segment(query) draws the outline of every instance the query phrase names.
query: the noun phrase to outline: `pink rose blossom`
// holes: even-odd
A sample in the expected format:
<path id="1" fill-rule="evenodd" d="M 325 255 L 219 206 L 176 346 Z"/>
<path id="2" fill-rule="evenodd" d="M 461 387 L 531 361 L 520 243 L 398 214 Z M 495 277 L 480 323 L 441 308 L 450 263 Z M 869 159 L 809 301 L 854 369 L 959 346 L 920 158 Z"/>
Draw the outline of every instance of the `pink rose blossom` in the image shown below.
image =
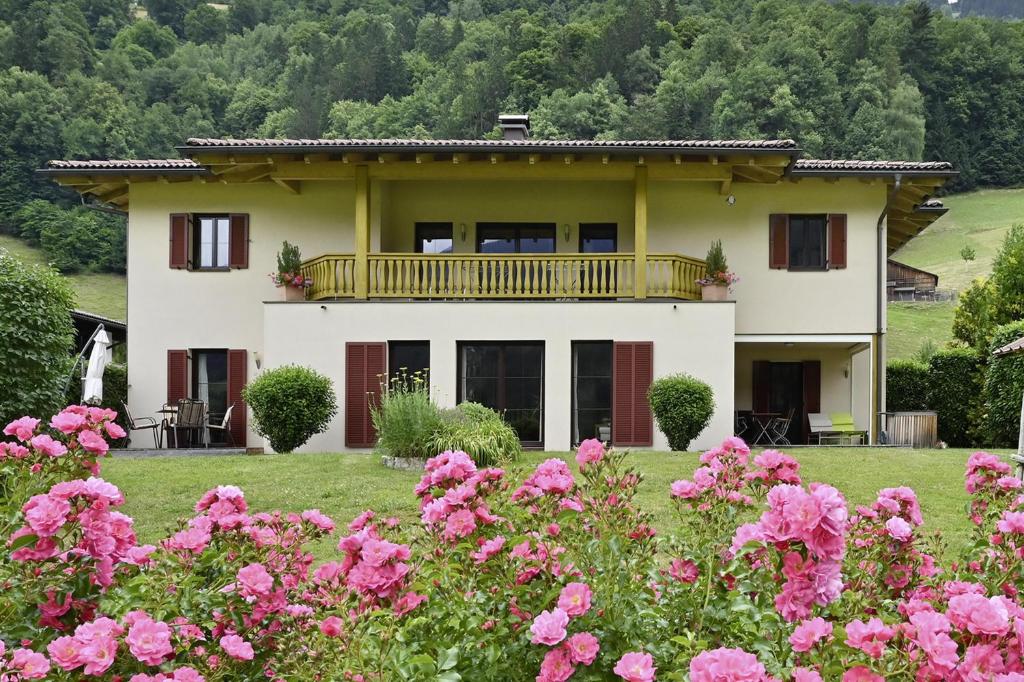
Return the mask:
<path id="1" fill-rule="evenodd" d="M 44 679 L 47 675 L 50 669 L 50 663 L 45 655 L 24 648 L 20 648 L 13 651 L 10 663 L 10 667 L 20 673 L 22 679 Z"/>
<path id="2" fill-rule="evenodd" d="M 576 664 L 580 664 L 588 666 L 592 664 L 598 655 L 600 647 L 597 638 L 589 632 L 582 632 L 573 635 L 567 640 L 566 647 L 569 653 L 571 661 Z"/>
<path id="3" fill-rule="evenodd" d="M 585 583 L 575 582 L 567 584 L 561 591 L 557 603 L 558 608 L 564 611 L 571 617 L 575 617 L 585 614 L 591 608 L 591 599 L 592 595 L 591 590 Z"/>
<path id="4" fill-rule="evenodd" d="M 248 661 L 254 659 L 254 650 L 252 645 L 241 637 L 237 635 L 226 635 L 220 639 L 219 643 L 221 647 L 228 655 L 237 660 Z"/>
<path id="5" fill-rule="evenodd" d="M 841 678 L 841 682 L 885 682 L 885 678 L 872 672 L 866 666 L 857 666 L 846 671 Z"/>
<path id="6" fill-rule="evenodd" d="M 86 425 L 86 417 L 82 414 L 70 411 L 70 407 L 63 411 L 53 417 L 50 422 L 50 426 L 59 431 L 67 435 L 71 435 Z"/>
<path id="7" fill-rule="evenodd" d="M 34 449 L 50 457 L 58 457 L 67 453 L 67 447 L 62 443 L 53 439 L 50 435 L 43 434 L 32 437 L 30 443 Z"/>
<path id="8" fill-rule="evenodd" d="M 114 440 L 118 440 L 126 437 L 126 433 L 124 429 L 114 421 L 108 421 L 104 423 L 104 429 L 109 437 Z"/>
<path id="9" fill-rule="evenodd" d="M 243 587 L 243 592 L 253 595 L 266 595 L 273 589 L 273 578 L 262 564 L 256 563 L 250 564 L 239 570 L 237 576 L 239 584 Z"/>
<path id="10" fill-rule="evenodd" d="M 569 619 L 568 613 L 560 608 L 556 608 L 550 611 L 546 610 L 541 612 L 534 620 L 530 627 L 530 631 L 532 635 L 531 642 L 535 644 L 541 644 L 549 646 L 553 646 L 563 641 L 567 634 L 566 629 Z"/>
<path id="11" fill-rule="evenodd" d="M 91 431 L 86 430 L 79 433 L 78 438 L 79 445 L 87 451 L 100 455 L 105 455 L 109 449 L 109 445 L 103 437 Z"/>
<path id="12" fill-rule="evenodd" d="M 11 422 L 4 428 L 3 433 L 6 435 L 15 437 L 23 442 L 27 442 L 32 438 L 36 428 L 40 422 L 40 419 L 25 416 Z"/>
<path id="13" fill-rule="evenodd" d="M 320 630 L 326 637 L 337 637 L 341 635 L 343 622 L 338 616 L 329 616 L 322 621 L 319 625 Z"/>
<path id="14" fill-rule="evenodd" d="M 565 682 L 572 676 L 575 671 L 571 660 L 569 651 L 563 647 L 549 650 L 546 654 L 542 662 L 539 674 L 536 678 L 537 682 Z"/>
<path id="15" fill-rule="evenodd" d="M 655 675 L 656 669 L 653 664 L 653 659 L 650 654 L 641 652 L 630 652 L 623 655 L 612 669 L 614 673 L 627 682 L 650 682 L 656 679 Z"/>
<path id="16" fill-rule="evenodd" d="M 794 669 L 793 674 L 793 682 L 823 682 L 820 674 L 815 670 L 799 667 Z"/>
<path id="17" fill-rule="evenodd" d="M 588 465 L 596 463 L 603 459 L 604 453 L 604 446 L 602 442 L 596 439 L 587 439 L 580 444 L 577 450 L 576 461 L 582 472 Z"/>
<path id="18" fill-rule="evenodd" d="M 862 650 L 873 658 L 877 659 L 881 657 L 887 643 L 895 634 L 895 630 L 886 626 L 879 618 L 872 618 L 865 623 L 859 620 L 851 621 L 846 627 L 846 645 Z"/>
<path id="19" fill-rule="evenodd" d="M 912 527 L 906 521 L 899 517 L 892 517 L 885 524 L 886 531 L 892 538 L 904 543 L 912 538 Z"/>
<path id="20" fill-rule="evenodd" d="M 166 623 L 153 620 L 147 616 L 142 616 L 130 626 L 126 640 L 130 651 L 135 658 L 141 662 L 150 665 L 159 665 L 174 652 L 171 643 L 171 629 Z"/>
<path id="21" fill-rule="evenodd" d="M 948 618 L 958 629 L 965 629 L 972 634 L 979 635 L 995 635 L 1000 636 L 1006 634 L 1010 627 L 1007 608 L 998 596 L 988 599 L 981 595 L 972 593 L 955 596 L 949 599 Z"/>
<path id="22" fill-rule="evenodd" d="M 71 510 L 71 506 L 67 500 L 52 497 L 48 495 L 34 495 L 23 507 L 25 521 L 35 534 L 42 538 L 53 536 L 63 527 Z"/>
<path id="23" fill-rule="evenodd" d="M 811 620 L 806 620 L 799 624 L 789 638 L 789 640 L 795 652 L 804 652 L 808 651 L 816 645 L 819 641 L 832 635 L 833 627 L 832 625 L 819 616 Z"/>
<path id="24" fill-rule="evenodd" d="M 690 663 L 690 682 L 760 682 L 766 679 L 766 672 L 764 667 L 754 655 L 737 648 L 721 648 L 702 652 L 692 659 Z"/>

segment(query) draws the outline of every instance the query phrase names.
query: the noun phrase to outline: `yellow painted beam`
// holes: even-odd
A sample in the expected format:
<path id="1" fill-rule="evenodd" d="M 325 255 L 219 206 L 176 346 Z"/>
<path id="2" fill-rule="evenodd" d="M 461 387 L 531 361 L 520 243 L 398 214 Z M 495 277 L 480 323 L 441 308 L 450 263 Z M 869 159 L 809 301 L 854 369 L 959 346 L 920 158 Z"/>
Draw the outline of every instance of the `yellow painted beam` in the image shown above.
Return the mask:
<path id="1" fill-rule="evenodd" d="M 355 298 L 360 299 L 366 299 L 368 294 L 369 275 L 368 258 L 370 239 L 370 188 L 368 166 L 362 165 L 355 168 L 355 213 L 354 217 L 355 235 L 355 260 L 354 264 Z"/>
<path id="2" fill-rule="evenodd" d="M 634 297 L 638 299 L 645 299 L 647 295 L 647 222 L 648 168 L 644 166 L 636 166 L 634 180 L 634 251 L 635 261 L 634 268 L 635 272 Z"/>
<path id="3" fill-rule="evenodd" d="M 301 182 L 297 180 L 287 180 L 274 177 L 273 181 L 290 193 L 297 195 L 301 193 Z"/>

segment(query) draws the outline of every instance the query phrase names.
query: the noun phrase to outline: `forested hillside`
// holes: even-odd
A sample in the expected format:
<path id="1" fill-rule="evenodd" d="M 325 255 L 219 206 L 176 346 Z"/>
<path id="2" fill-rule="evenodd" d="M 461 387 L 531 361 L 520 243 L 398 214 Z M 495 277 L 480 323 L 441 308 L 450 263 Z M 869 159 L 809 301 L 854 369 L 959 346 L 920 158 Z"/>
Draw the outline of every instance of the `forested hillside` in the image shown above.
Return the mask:
<path id="1" fill-rule="evenodd" d="M 995 17 L 1010 19 L 1018 19 L 1024 17 L 1024 4 L 1019 0 L 959 0 L 951 4 L 949 0 L 927 0 L 928 4 L 935 8 L 957 14 L 962 17 L 980 16 Z M 854 0 L 858 1 L 867 1 L 881 4 L 894 5 L 902 4 L 906 0 Z"/>
<path id="2" fill-rule="evenodd" d="M 72 206 L 78 201 L 32 172 L 50 158 L 167 157 L 187 136 L 354 136 L 476 137 L 493 134 L 498 111 L 529 111 L 538 137 L 677 138 L 793 137 L 813 156 L 951 160 L 963 172 L 954 189 L 1018 184 L 1024 181 L 1024 23 L 987 19 L 956 19 L 923 1 L 900 5 L 793 0 L 239 0 L 216 6 L 195 0 L 148 0 L 139 7 L 127 0 L 0 0 L 0 228 L 38 245 L 64 269 L 123 270 L 123 219 Z"/>

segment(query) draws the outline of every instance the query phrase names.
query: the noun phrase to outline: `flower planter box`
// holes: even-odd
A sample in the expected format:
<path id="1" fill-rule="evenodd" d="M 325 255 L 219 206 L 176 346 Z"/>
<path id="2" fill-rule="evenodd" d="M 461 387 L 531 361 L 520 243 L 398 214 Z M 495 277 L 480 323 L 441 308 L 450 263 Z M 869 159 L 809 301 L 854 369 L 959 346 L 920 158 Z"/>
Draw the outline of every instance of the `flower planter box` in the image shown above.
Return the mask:
<path id="1" fill-rule="evenodd" d="M 393 457 L 385 455 L 381 457 L 381 461 L 384 467 L 401 470 L 423 470 L 426 465 L 426 460 L 418 458 L 407 458 Z"/>
<path id="2" fill-rule="evenodd" d="M 702 300 L 707 301 L 724 301 L 728 300 L 728 286 L 723 284 L 714 284 L 710 285 L 702 285 Z"/>
<path id="3" fill-rule="evenodd" d="M 286 286 L 281 287 L 284 293 L 284 300 L 289 302 L 294 301 L 305 301 L 305 290 L 304 288 L 285 285 Z"/>

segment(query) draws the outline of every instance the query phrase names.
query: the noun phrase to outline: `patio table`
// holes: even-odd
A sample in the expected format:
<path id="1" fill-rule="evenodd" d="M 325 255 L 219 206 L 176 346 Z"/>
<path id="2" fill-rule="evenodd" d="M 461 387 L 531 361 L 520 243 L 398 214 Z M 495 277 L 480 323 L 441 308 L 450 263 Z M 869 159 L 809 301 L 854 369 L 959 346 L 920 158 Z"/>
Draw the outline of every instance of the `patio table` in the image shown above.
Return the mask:
<path id="1" fill-rule="evenodd" d="M 753 441 L 753 445 L 761 445 L 766 444 L 761 440 L 766 438 L 769 444 L 775 444 L 768 429 L 773 419 L 782 415 L 774 412 L 764 413 L 751 413 L 752 420 L 758 431 Z"/>

